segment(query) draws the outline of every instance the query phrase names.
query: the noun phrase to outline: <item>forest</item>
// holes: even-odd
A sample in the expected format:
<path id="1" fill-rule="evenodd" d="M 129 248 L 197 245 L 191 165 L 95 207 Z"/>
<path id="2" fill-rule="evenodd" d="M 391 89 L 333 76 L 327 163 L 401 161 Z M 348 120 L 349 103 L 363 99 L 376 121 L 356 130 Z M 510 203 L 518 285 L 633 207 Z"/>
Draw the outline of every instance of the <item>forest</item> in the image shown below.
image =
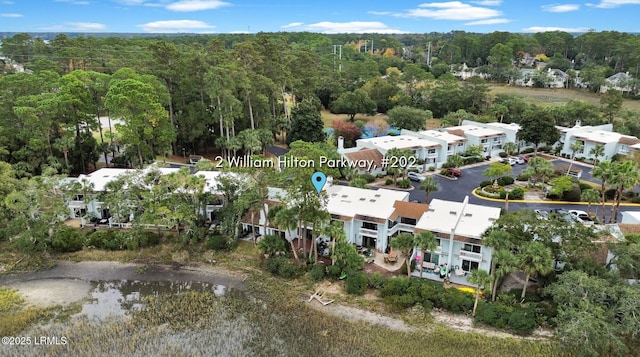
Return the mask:
<path id="1" fill-rule="evenodd" d="M 321 126 L 309 116 L 300 115 L 302 122 L 292 117 L 298 103 L 306 102 L 305 108 L 328 109 L 337 114 L 348 114 L 352 121 L 356 114 L 385 114 L 396 107 L 400 111 L 412 108 L 441 120 L 441 125 L 452 125 L 466 118 L 484 121 L 518 122 L 528 111 L 547 111 L 557 125 L 573 125 L 578 118 L 585 124 L 613 122 L 618 132 L 640 136 L 637 111 L 621 110 L 621 98 L 614 90 L 603 96 L 602 106 L 575 99 L 564 106 L 544 108 L 528 103 L 524 98 L 508 94 L 490 95 L 490 85 L 506 84 L 516 76 L 525 56 L 534 56 L 549 67 L 560 69 L 589 83 L 589 89 L 566 89 L 598 92 L 606 77 L 618 72 L 628 72 L 636 78 L 640 67 L 640 40 L 637 35 L 615 32 L 588 32 L 577 36 L 562 32 L 523 34 L 500 32 L 477 34 L 457 31 L 448 33 L 393 35 L 330 35 L 310 33 L 278 33 L 126 37 L 91 37 L 60 34 L 47 40 L 24 33 L 2 39 L 4 72 L 0 80 L 0 128 L 4 134 L 0 140 L 0 158 L 11 164 L 19 177 L 38 175 L 48 166 L 65 173 L 85 173 L 97 166 L 100 157 L 115 156 L 114 164 L 138 167 L 160 155 L 208 154 L 215 150 L 224 154 L 255 153 L 278 140 L 322 138 Z M 461 82 L 451 74 L 464 63 L 488 75 L 488 82 L 478 76 Z M 105 133 L 96 118 L 105 116 L 126 119 Z M 17 73 L 12 64 L 23 64 L 25 71 Z M 625 94 L 634 99 L 635 91 Z"/>
<path id="2" fill-rule="evenodd" d="M 88 200 L 91 189 L 80 180 L 65 187 L 63 176 L 90 172 L 104 165 L 139 168 L 162 157 L 213 153 L 224 156 L 259 154 L 276 142 L 291 148 L 287 155 L 317 159 L 338 154 L 326 140 L 327 112 L 343 116 L 332 127 L 351 146 L 364 130 L 384 135 L 389 127 L 417 130 L 425 127 L 427 119 L 441 126 L 457 125 L 463 120 L 515 122 L 531 128 L 565 126 L 613 123 L 615 131 L 640 137 L 640 112 L 629 105 L 638 99 L 636 78 L 627 84 L 632 90 L 599 92 L 607 77 L 623 71 L 637 78 L 640 65 L 640 38 L 636 35 L 614 32 L 516 34 L 503 32 L 484 34 L 454 32 L 406 35 L 283 33 L 166 36 L 75 36 L 60 34 L 45 38 L 19 33 L 2 40 L 3 71 L 0 85 L 0 238 L 25 253 L 77 251 L 89 246 L 107 250 L 133 250 L 159 243 L 155 234 L 141 230 L 90 232 L 85 236 L 62 225 L 60 217 L 68 214 L 67 200 Z M 497 302 L 483 301 L 476 320 L 500 328 L 520 329 L 528 334 L 538 325 L 554 327 L 562 352 L 587 356 L 632 354 L 638 351 L 638 285 L 629 285 L 623 278 L 638 279 L 638 235 L 628 235 L 624 243 L 611 245 L 617 272 L 594 263 L 589 254 L 595 249 L 593 230 L 561 220 L 541 224 L 531 210 L 504 214 L 483 239 L 498 253 L 493 259 L 501 265 L 477 280 L 479 290 L 482 281 L 518 270 L 537 277 L 545 288 L 542 295 L 530 294 L 526 302 L 526 283 L 520 299 L 499 297 Z M 279 171 L 239 169 L 249 181 L 225 179 L 217 186 L 227 204 L 220 211 L 219 233 L 211 234 L 198 213 L 215 199 L 204 192 L 205 180 L 184 169 L 171 175 L 142 171 L 114 180 L 100 198 L 116 217 L 134 216 L 135 223 L 162 225 L 176 231 L 166 239 L 178 249 L 197 246 L 207 235 L 206 244 L 227 249 L 229 240 L 237 243 L 240 219 L 249 212 L 252 224 L 264 209 L 269 186 L 286 187 L 294 205 L 273 207 L 269 220 L 282 229 L 331 229 L 330 218 L 310 182 L 312 168 Z M 587 87 L 549 89 L 549 96 L 568 90 L 598 101 L 573 99 L 561 105 L 543 105 L 509 92 L 494 94 L 492 88 L 510 86 L 522 68 L 532 68 L 526 57 L 580 79 Z M 357 291 L 380 289 L 384 302 L 404 311 L 418 302 L 427 310 L 457 301 L 446 297 L 443 287 L 430 287 L 416 279 L 370 281 L 358 270 Z M 295 261 L 274 253 L 287 250 L 277 235 L 273 250 L 265 237 L 257 248 L 274 256 L 265 261 L 266 270 L 293 277 L 302 273 L 303 262 L 316 263 L 318 251 L 303 249 L 301 258 L 291 246 Z M 622 163 L 619 170 L 608 161 L 597 165 L 594 175 L 602 178 L 602 201 L 609 183 L 617 197 L 638 181 L 637 166 Z M 339 226 L 330 235 L 336 239 L 337 280 L 342 268 L 361 269 L 364 262 Z M 410 252 L 416 244 L 410 233 L 389 242 Z M 454 75 L 465 64 L 484 75 L 461 80 Z M 474 300 L 453 288 L 446 290 L 461 297 L 460 312 L 468 311 Z M 553 259 L 567 262 L 564 274 L 550 272 Z M 316 265 L 320 280 L 331 271 Z M 202 159 L 195 168 L 204 170 L 212 163 Z M 106 130 L 98 118 L 112 121 Z M 539 137 L 542 130 L 524 130 Z M 544 140 L 526 138 L 536 145 Z M 336 170 L 326 176 L 345 174 Z M 557 234 L 567 239 L 555 241 Z"/>

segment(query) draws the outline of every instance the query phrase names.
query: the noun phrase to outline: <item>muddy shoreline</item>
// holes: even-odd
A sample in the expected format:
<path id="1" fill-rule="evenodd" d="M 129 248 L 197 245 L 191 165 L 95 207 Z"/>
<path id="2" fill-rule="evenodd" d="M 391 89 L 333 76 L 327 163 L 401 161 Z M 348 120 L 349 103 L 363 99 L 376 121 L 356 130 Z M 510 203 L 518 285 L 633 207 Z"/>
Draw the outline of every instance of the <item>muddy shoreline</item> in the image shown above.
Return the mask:
<path id="1" fill-rule="evenodd" d="M 67 261 L 58 261 L 54 268 L 36 272 L 0 275 L 0 285 L 10 286 L 10 285 L 31 280 L 54 279 L 77 279 L 89 282 L 115 280 L 162 281 L 195 281 L 207 283 L 224 285 L 235 290 L 246 291 L 246 286 L 243 282 L 246 277 L 229 272 L 222 268 L 198 266 L 180 267 L 176 269 L 174 266 L 160 265 L 147 266 L 133 263 L 123 263 L 112 261 L 85 261 L 76 263 Z"/>

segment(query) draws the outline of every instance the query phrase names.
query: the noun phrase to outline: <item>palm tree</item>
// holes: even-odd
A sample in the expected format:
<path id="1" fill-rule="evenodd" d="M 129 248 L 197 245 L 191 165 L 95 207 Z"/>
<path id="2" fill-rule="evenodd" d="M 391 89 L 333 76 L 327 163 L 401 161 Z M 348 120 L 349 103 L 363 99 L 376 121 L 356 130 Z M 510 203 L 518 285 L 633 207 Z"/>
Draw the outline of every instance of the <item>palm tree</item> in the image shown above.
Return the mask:
<path id="1" fill-rule="evenodd" d="M 292 208 L 287 208 L 284 206 L 275 206 L 270 211 L 271 213 L 275 208 L 276 212 L 271 220 L 278 228 L 280 230 L 286 232 L 290 232 L 298 227 L 298 222 L 297 211 Z M 296 250 L 293 244 L 293 239 L 288 240 L 295 260 L 299 265 L 299 258 Z"/>
<path id="2" fill-rule="evenodd" d="M 439 191 L 440 188 L 438 183 L 436 179 L 435 179 L 431 176 L 426 176 L 424 180 L 420 183 L 419 188 L 419 189 L 424 191 L 425 193 L 425 202 L 428 202 L 428 199 L 431 192 L 435 192 Z"/>
<path id="3" fill-rule="evenodd" d="M 597 145 L 590 150 L 590 154 L 594 156 L 594 166 L 597 166 L 599 157 L 604 155 L 604 146 L 602 145 Z"/>
<path id="4" fill-rule="evenodd" d="M 493 278 L 491 282 L 491 290 L 493 293 L 494 286 L 498 284 L 498 280 L 496 276 L 496 269 L 498 261 L 495 256 L 499 252 L 503 250 L 511 250 L 513 246 L 512 239 L 511 235 L 507 231 L 496 229 L 492 229 L 483 239 L 483 245 L 493 248 L 493 255 L 490 270 Z"/>
<path id="5" fill-rule="evenodd" d="M 423 255 L 427 250 L 434 251 L 438 245 L 436 239 L 435 235 L 430 231 L 425 231 L 420 233 L 414 237 L 414 241 L 415 245 L 419 247 L 421 252 Z M 420 264 L 419 268 L 420 272 L 421 279 L 423 275 L 423 264 Z"/>
<path id="6" fill-rule="evenodd" d="M 541 157 L 533 157 L 529 162 L 527 168 L 522 172 L 526 175 L 534 177 L 539 180 L 544 184 L 544 178 L 552 174 L 554 170 L 554 167 L 552 163 L 548 161 Z"/>
<path id="7" fill-rule="evenodd" d="M 456 168 L 461 166 L 464 165 L 464 158 L 459 154 L 455 154 L 448 157 L 446 162 L 445 163 L 446 167 L 451 167 Z"/>
<path id="8" fill-rule="evenodd" d="M 536 276 L 538 274 L 548 274 L 553 268 L 553 259 L 551 249 L 546 246 L 541 242 L 537 241 L 531 241 L 524 246 L 520 252 L 519 258 L 520 268 L 526 275 L 525 281 L 521 295 L 521 299 L 525 298 L 529 280 L 532 276 Z"/>
<path id="9" fill-rule="evenodd" d="M 570 149 L 572 153 L 571 160 L 570 164 L 567 170 L 567 175 L 569 175 L 572 166 L 575 160 L 575 156 L 576 152 L 582 152 L 584 149 L 584 145 L 582 141 L 575 141 L 574 143 L 570 145 Z"/>
<path id="10" fill-rule="evenodd" d="M 587 189 L 581 192 L 581 201 L 586 202 L 588 202 L 588 213 L 591 213 L 591 205 L 592 203 L 596 203 L 598 202 L 600 198 L 600 194 L 594 189 Z"/>
<path id="11" fill-rule="evenodd" d="M 402 233 L 397 236 L 392 238 L 389 244 L 393 249 L 397 249 L 403 254 L 405 258 L 405 262 L 407 269 L 407 274 L 410 279 L 411 275 L 410 262 L 410 258 L 411 250 L 415 247 L 414 239 L 414 235 L 407 233 Z"/>
<path id="12" fill-rule="evenodd" d="M 472 312 L 472 316 L 475 317 L 479 298 L 482 287 L 490 283 L 492 279 L 488 272 L 484 270 L 479 269 L 477 270 L 473 270 L 467 278 L 468 281 L 472 283 L 477 285 L 475 295 L 475 299 L 473 308 Z"/>
<path id="13" fill-rule="evenodd" d="M 620 163 L 616 163 L 613 177 L 610 180 L 611 183 L 616 185 L 616 189 L 611 209 L 611 214 L 609 219 L 609 223 L 617 222 L 617 216 L 620 203 L 622 198 L 623 192 L 625 188 L 633 188 L 640 180 L 640 175 L 638 172 L 638 166 L 636 162 L 628 160 Z"/>
<path id="14" fill-rule="evenodd" d="M 518 152 L 518 147 L 516 143 L 512 142 L 508 142 L 503 145 L 503 151 L 507 153 L 507 155 L 511 156 Z"/>
<path id="15" fill-rule="evenodd" d="M 605 209 L 606 197 L 605 193 L 606 189 L 606 184 L 613 178 L 614 174 L 614 164 L 610 161 L 601 161 L 598 165 L 593 168 L 592 173 L 593 177 L 601 179 L 601 197 L 602 219 L 603 224 L 606 220 L 606 211 Z"/>
<path id="16" fill-rule="evenodd" d="M 335 247 L 337 238 L 340 237 L 345 236 L 345 240 L 346 238 L 344 229 L 343 224 L 337 221 L 333 221 L 330 225 L 325 225 L 322 230 L 323 234 L 324 234 L 330 237 L 331 241 L 330 245 L 331 249 L 330 248 L 331 253 L 332 265 L 335 265 L 336 260 L 335 253 Z"/>
<path id="17" fill-rule="evenodd" d="M 515 272 L 517 269 L 518 264 L 518 260 L 516 256 L 510 250 L 502 249 L 494 252 L 492 262 L 495 261 L 496 265 L 496 269 L 492 273 L 494 278 L 494 282 L 491 290 L 492 302 L 496 300 L 497 291 L 501 281 L 504 278 L 509 274 Z"/>

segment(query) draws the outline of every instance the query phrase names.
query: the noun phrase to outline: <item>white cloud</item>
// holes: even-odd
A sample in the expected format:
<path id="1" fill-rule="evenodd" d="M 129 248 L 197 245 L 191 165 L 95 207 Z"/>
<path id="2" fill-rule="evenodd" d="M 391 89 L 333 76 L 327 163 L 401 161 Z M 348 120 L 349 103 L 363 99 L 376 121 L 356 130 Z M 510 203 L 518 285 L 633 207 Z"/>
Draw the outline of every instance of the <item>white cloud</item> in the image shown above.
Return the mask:
<path id="1" fill-rule="evenodd" d="M 338 23 L 340 22 L 331 22 L 326 21 L 313 24 L 305 25 L 300 28 L 304 31 L 315 32 L 330 34 L 343 33 L 383 33 L 394 34 L 405 33 L 405 31 L 390 28 L 382 22 L 365 22 L 357 21 Z"/>
<path id="2" fill-rule="evenodd" d="M 581 5 L 573 4 L 554 4 L 550 5 L 545 5 L 541 6 L 542 10 L 548 12 L 552 12 L 561 13 L 575 11 L 579 10 L 580 6 Z"/>
<path id="3" fill-rule="evenodd" d="M 417 9 L 411 9 L 396 15 L 402 17 L 429 18 L 439 20 L 459 20 L 464 21 L 485 19 L 502 16 L 502 12 L 498 10 L 475 6 L 457 1 L 452 1 L 450 2 L 430 3 L 420 4 Z"/>
<path id="4" fill-rule="evenodd" d="M 127 5 L 142 5 L 147 0 L 116 0 L 120 3 Z"/>
<path id="5" fill-rule="evenodd" d="M 292 28 L 296 28 L 302 26 L 303 24 L 303 22 L 294 22 L 289 24 L 281 26 L 282 29 Z"/>
<path id="6" fill-rule="evenodd" d="M 182 0 L 168 5 L 165 8 L 172 11 L 185 12 L 197 11 L 217 9 L 232 4 L 218 0 Z"/>
<path id="7" fill-rule="evenodd" d="M 89 3 L 88 1 L 72 0 L 53 0 L 56 2 L 61 2 L 73 4 L 78 5 L 89 5 Z"/>
<path id="8" fill-rule="evenodd" d="M 587 32 L 589 28 L 576 28 L 554 27 L 534 26 L 532 27 L 525 28 L 521 31 L 529 33 L 544 32 L 560 31 L 572 33 Z"/>
<path id="9" fill-rule="evenodd" d="M 593 4 L 589 3 L 586 5 L 600 8 L 613 8 L 618 7 L 624 5 L 640 5 L 640 0 L 602 0 L 597 4 Z"/>
<path id="10" fill-rule="evenodd" d="M 0 17 L 11 18 L 19 18 L 24 16 L 22 14 L 12 13 L 3 13 L 5 14 L 0 14 Z"/>
<path id="11" fill-rule="evenodd" d="M 66 22 L 61 24 L 44 27 L 41 29 L 43 30 L 55 32 L 67 31 L 74 32 L 96 32 L 105 31 L 107 27 L 103 24 L 99 23 L 81 22 Z"/>
<path id="12" fill-rule="evenodd" d="M 163 21 L 156 21 L 138 25 L 136 26 L 142 28 L 144 32 L 159 33 L 192 33 L 196 32 L 200 33 L 207 32 L 216 27 L 202 21 L 192 20 L 167 20 Z"/>
<path id="13" fill-rule="evenodd" d="M 472 3 L 484 6 L 499 6 L 502 2 L 502 0 L 484 0 L 482 1 L 471 1 Z"/>
<path id="14" fill-rule="evenodd" d="M 381 16 L 388 15 L 392 15 L 393 13 L 389 11 L 367 11 L 368 14 L 377 15 L 383 15 Z"/>
<path id="15" fill-rule="evenodd" d="M 490 19 L 474 21 L 463 24 L 466 25 L 489 25 L 507 23 L 511 22 L 512 21 L 507 19 L 501 18 L 496 18 L 494 19 Z"/>
<path id="16" fill-rule="evenodd" d="M 70 23 L 65 23 L 65 25 L 70 26 L 72 30 L 77 31 L 101 31 L 106 29 L 105 25 L 100 23 L 82 22 L 72 22 Z"/>
<path id="17" fill-rule="evenodd" d="M 11 5 L 15 3 L 12 1 L 2 1 L 2 4 L 9 5 Z"/>

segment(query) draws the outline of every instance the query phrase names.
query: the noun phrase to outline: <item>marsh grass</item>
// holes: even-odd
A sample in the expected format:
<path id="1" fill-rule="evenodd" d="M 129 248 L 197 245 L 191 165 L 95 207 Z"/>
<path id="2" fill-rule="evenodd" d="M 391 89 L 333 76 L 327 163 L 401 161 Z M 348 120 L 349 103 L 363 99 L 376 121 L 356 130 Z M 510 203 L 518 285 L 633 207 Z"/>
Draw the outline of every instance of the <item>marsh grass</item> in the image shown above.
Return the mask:
<path id="1" fill-rule="evenodd" d="M 492 338 L 479 334 L 458 332 L 439 327 L 408 332 L 395 331 L 362 322 L 352 322 L 314 310 L 301 301 L 287 299 L 267 294 L 258 299 L 238 294 L 232 294 L 219 298 L 211 294 L 190 292 L 177 295 L 159 295 L 146 300 L 147 305 L 141 310 L 132 314 L 130 320 L 114 319 L 100 323 L 83 319 L 31 331 L 29 335 L 66 336 L 70 343 L 59 346 L 20 346 L 19 350 L 12 346 L 0 346 L 0 354 L 4 356 L 44 355 L 53 356 L 101 356 L 114 353 L 118 355 L 191 356 L 213 355 L 236 356 L 295 356 L 310 355 L 337 356 L 448 356 L 469 354 L 487 356 L 558 356 L 559 352 L 553 343 L 501 338 Z"/>

